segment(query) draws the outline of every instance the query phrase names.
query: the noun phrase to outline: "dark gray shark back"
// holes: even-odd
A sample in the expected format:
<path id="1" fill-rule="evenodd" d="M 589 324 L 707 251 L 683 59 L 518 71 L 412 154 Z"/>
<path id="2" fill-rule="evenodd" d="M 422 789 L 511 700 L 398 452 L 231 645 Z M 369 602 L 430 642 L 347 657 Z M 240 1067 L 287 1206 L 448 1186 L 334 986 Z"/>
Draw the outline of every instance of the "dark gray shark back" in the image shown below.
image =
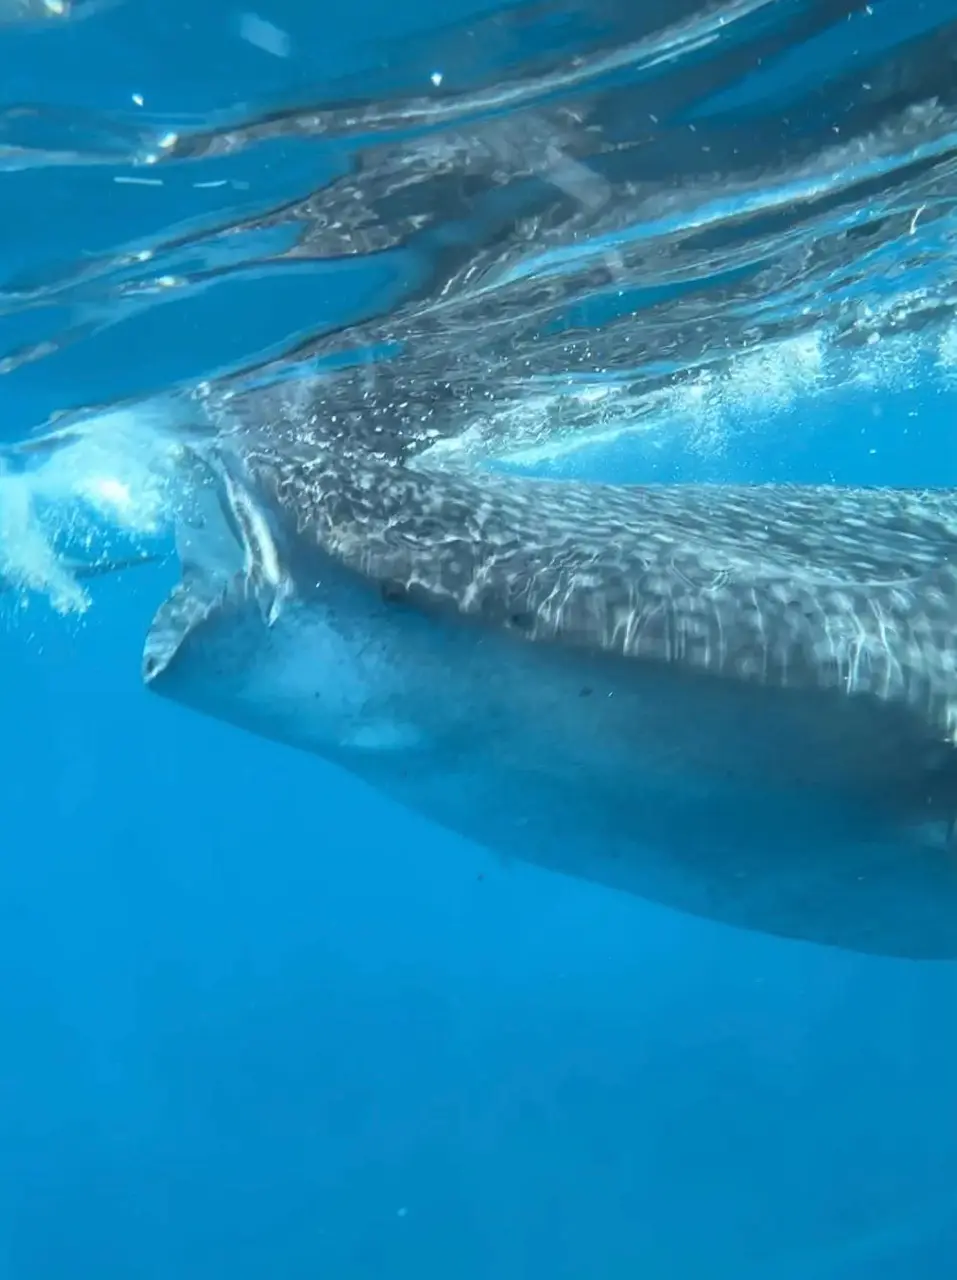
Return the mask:
<path id="1" fill-rule="evenodd" d="M 295 530 L 296 539 L 372 580 L 392 597 L 514 632 L 529 642 L 555 644 L 649 662 L 765 688 L 865 697 L 909 713 L 947 748 L 957 728 L 957 492 L 777 486 L 601 486 L 497 476 L 432 473 L 331 456 L 298 461 L 253 453 L 244 468 L 269 507 Z"/>

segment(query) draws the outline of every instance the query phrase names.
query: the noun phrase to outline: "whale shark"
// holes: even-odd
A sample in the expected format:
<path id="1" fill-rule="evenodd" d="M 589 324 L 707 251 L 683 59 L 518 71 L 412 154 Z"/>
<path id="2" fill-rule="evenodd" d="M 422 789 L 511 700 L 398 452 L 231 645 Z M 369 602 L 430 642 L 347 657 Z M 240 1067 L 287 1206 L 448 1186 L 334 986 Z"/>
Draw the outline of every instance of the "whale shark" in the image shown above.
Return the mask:
<path id="1" fill-rule="evenodd" d="M 506 855 L 727 926 L 874 955 L 924 960 L 957 958 L 957 491 L 777 485 L 606 485 L 403 465 L 352 450 L 265 445 L 240 450 L 221 444 L 195 456 L 195 511 L 177 535 L 182 577 L 155 616 L 143 648 L 142 679 L 158 695 L 276 742 L 320 755 L 428 819 Z"/>

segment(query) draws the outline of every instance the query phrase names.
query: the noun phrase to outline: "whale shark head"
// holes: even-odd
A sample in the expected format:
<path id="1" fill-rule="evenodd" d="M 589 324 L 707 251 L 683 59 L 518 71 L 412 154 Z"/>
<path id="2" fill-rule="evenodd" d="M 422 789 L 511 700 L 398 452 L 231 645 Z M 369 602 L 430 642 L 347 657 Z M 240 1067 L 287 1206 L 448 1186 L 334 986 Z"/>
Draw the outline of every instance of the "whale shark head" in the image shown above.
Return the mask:
<path id="1" fill-rule="evenodd" d="M 341 571 L 282 527 L 280 511 L 272 510 L 226 468 L 221 468 L 198 489 L 193 511 L 176 532 L 182 577 L 155 615 L 143 648 L 141 675 L 148 689 L 162 696 L 265 737 L 331 756 L 350 750 L 389 750 L 414 745 L 417 735 L 390 714 L 388 702 L 397 682 L 388 637 L 378 622 L 384 604 L 378 595 Z"/>

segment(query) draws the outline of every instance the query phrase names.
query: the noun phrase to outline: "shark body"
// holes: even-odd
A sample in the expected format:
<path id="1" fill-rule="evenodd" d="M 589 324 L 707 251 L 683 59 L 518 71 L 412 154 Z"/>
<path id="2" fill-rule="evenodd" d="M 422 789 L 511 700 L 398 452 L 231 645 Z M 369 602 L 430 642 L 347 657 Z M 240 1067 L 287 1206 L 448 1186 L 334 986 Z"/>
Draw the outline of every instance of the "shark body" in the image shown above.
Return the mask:
<path id="1" fill-rule="evenodd" d="M 143 677 L 153 691 L 263 736 L 324 756 L 444 826 L 521 859 L 737 927 L 877 954 L 917 958 L 957 958 L 957 855 L 948 836 L 957 812 L 957 492 L 774 486 L 603 486 L 411 468 L 332 448 L 297 457 L 294 449 L 265 447 L 211 456 L 205 533 L 183 538 L 183 578 L 156 616 L 144 649 Z"/>

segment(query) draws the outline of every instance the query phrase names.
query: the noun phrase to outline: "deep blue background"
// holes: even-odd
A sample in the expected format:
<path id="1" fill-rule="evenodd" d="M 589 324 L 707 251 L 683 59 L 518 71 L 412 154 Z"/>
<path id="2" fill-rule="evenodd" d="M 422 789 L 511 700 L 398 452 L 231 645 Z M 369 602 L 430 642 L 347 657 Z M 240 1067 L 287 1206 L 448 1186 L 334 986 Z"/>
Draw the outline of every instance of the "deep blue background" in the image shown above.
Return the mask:
<path id="1" fill-rule="evenodd" d="M 420 822 L 319 761 L 253 739 L 150 698 L 139 686 L 139 647 L 171 572 L 148 569 L 96 586 L 96 607 L 82 624 L 10 606 L 0 633 L 0 1280 L 872 1280 L 950 1280 L 957 1269 L 957 966 L 880 961 L 736 932 L 493 857 Z M 235 40 L 236 12 L 181 3 L 119 9 L 100 34 L 92 21 L 52 37 L 14 32 L 1 47 L 4 101 L 37 99 L 135 116 L 129 95 L 143 93 L 151 116 L 234 107 L 253 82 L 264 103 L 344 72 L 386 71 L 379 45 L 409 26 L 405 6 L 366 3 L 357 41 L 354 5 L 270 4 L 268 16 L 294 33 L 298 58 L 274 61 Z M 696 453 L 681 432 L 670 447 L 617 446 L 576 463 L 617 479 L 728 478 L 957 485 L 954 390 L 916 373 L 894 395 L 878 385 L 837 399 L 800 399 L 789 416 L 741 418 L 721 451 Z M 345 285 L 318 273 L 273 280 L 261 295 L 245 280 L 159 311 L 5 382 L 1 433 L 14 436 L 60 405 L 160 385 L 248 355 L 346 307 Z M 114 187 L 95 171 L 2 175 L 0 258 L 5 270 L 45 239 L 36 261 L 61 265 L 177 219 L 175 173 L 166 192 Z M 250 202 L 309 191 L 323 167 L 305 148 L 263 147 Z M 417 3 L 419 29 L 483 6 Z M 352 278 L 357 307 L 383 280 L 372 270 Z M 3 341 L 23 340 L 23 315 L 4 318 Z M 906 6 L 919 25 L 929 8 Z"/>
<path id="2" fill-rule="evenodd" d="M 883 1280 L 950 1276 L 957 1251 L 957 966 L 880 961 L 736 932 L 488 856 L 393 807 L 320 761 L 264 743 L 149 697 L 137 681 L 141 638 L 171 571 L 146 569 L 102 585 L 83 625 L 50 618 L 35 604 L 0 636 L 0 714 L 5 732 L 0 918 L 0 1274 L 15 1280 L 330 1276 L 338 1280 L 705 1277 Z M 886 396 L 878 419 L 860 394 L 807 417 L 752 424 L 720 462 L 684 460 L 685 472 L 822 478 L 954 482 L 957 466 L 940 448 L 950 397 Z M 665 467 L 660 451 L 630 458 L 635 475 Z"/>

